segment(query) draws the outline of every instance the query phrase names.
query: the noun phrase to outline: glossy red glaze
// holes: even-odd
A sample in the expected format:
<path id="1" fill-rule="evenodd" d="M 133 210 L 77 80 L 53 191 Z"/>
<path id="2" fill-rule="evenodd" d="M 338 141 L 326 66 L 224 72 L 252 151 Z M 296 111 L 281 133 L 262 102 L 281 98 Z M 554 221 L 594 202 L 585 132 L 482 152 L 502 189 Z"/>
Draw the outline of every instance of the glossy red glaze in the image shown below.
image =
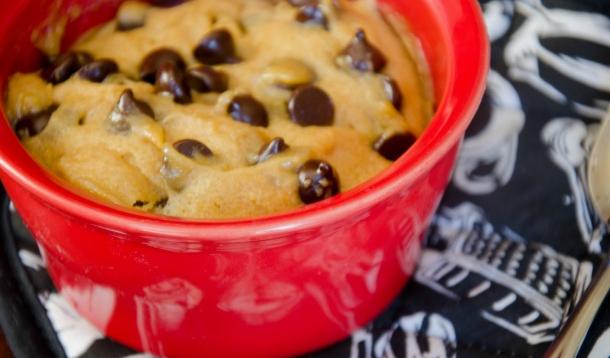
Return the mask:
<path id="1" fill-rule="evenodd" d="M 259 219 L 212 222 L 178 220 L 135 213 L 90 200 L 65 187 L 36 164 L 23 149 L 4 118 L 0 118 L 0 176 L 15 205 L 42 248 L 53 280 L 78 311 L 110 336 L 133 347 L 161 355 L 178 356 L 286 356 L 313 350 L 341 339 L 383 310 L 412 274 L 419 255 L 420 239 L 447 183 L 460 142 L 482 96 L 490 51 L 476 0 L 382 0 L 404 16 L 420 40 L 433 74 L 439 104 L 437 113 L 425 133 L 408 153 L 373 181 L 324 202 L 293 212 Z M 14 0 L 0 3 L 0 86 L 4 89 L 8 76 L 16 70 L 33 70 L 39 59 L 29 40 L 31 31 L 40 26 L 53 6 L 52 0 Z M 89 27 L 111 18 L 120 0 L 63 0 L 63 6 L 82 4 L 82 14 L 68 25 L 65 45 Z"/>

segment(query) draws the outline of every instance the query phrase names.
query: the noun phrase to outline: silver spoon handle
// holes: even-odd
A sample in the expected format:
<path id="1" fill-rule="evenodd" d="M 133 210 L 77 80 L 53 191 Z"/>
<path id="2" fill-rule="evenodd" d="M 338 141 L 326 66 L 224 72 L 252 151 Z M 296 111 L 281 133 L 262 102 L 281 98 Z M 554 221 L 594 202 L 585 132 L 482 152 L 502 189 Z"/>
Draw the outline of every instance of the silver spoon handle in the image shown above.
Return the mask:
<path id="1" fill-rule="evenodd" d="M 545 357 L 550 358 L 569 358 L 576 357 L 579 350 L 594 319 L 606 297 L 610 292 L 610 260 L 608 257 L 598 273 L 595 277 L 588 290 L 585 296 L 581 299 L 572 315 L 568 320 L 559 335 L 546 353 Z"/>

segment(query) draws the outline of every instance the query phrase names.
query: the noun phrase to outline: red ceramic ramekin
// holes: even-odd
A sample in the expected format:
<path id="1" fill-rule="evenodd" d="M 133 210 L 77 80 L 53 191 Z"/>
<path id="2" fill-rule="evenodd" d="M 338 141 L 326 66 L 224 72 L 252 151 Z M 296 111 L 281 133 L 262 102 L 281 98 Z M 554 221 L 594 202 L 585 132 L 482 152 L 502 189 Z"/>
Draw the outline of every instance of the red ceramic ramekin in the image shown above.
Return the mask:
<path id="1" fill-rule="evenodd" d="M 132 347 L 166 356 L 288 356 L 312 350 L 339 340 L 374 317 L 389 304 L 413 272 L 420 252 L 420 240 L 449 178 L 460 142 L 482 96 L 489 60 L 489 44 L 476 0 L 379 0 L 402 14 L 419 39 L 431 69 L 437 95 L 438 111 L 426 131 L 410 151 L 377 178 L 329 200 L 292 212 L 258 219 L 209 222 L 180 220 L 135 213 L 90 200 L 63 186 L 31 160 L 4 118 L 0 118 L 0 177 L 16 207 L 43 250 L 52 279 L 78 311 L 106 334 Z M 86 29 L 111 18 L 120 0 L 17 0 L 0 2 L 0 88 L 5 88 L 8 76 L 18 70 L 33 70 L 40 59 L 30 42 L 31 32 L 42 25 L 53 7 L 80 4 L 79 15 L 69 21 L 64 40 L 66 45 Z"/>

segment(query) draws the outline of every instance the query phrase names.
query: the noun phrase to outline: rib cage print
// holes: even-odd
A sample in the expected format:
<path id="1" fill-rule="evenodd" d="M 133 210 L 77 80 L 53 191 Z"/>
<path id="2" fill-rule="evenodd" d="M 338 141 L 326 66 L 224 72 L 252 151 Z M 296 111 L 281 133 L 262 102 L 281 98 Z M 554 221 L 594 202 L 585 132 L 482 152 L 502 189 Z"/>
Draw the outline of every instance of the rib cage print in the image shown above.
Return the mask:
<path id="1" fill-rule="evenodd" d="M 576 259 L 559 254 L 549 247 L 527 243 L 508 228 L 498 231 L 485 219 L 480 209 L 469 203 L 464 203 L 455 208 L 442 207 L 434 222 L 429 240 L 447 247 L 444 252 L 426 251 L 416 277 L 419 282 L 456 301 L 475 299 L 485 301 L 480 313 L 483 318 L 521 337 L 532 345 L 553 341 L 554 333 L 561 323 L 566 309 L 570 306 L 572 297 L 580 295 L 590 280 L 591 266 L 588 262 L 579 263 Z"/>
<path id="2" fill-rule="evenodd" d="M 585 117 L 601 119 L 605 114 L 609 104 L 608 97 L 610 93 L 610 63 L 601 59 L 592 59 L 584 56 L 560 52 L 559 42 L 581 42 L 591 46 L 610 48 L 610 19 L 602 14 L 583 11 L 574 11 L 562 8 L 545 6 L 541 0 L 517 0 L 515 4 L 515 11 L 525 18 L 524 22 L 512 35 L 504 50 L 504 59 L 509 68 L 509 75 L 513 80 L 526 82 L 545 96 L 558 103 L 568 103 L 577 114 Z M 594 95 L 590 98 L 580 96 L 576 93 L 568 93 L 553 83 L 554 79 L 548 75 L 561 76 L 590 89 Z"/>

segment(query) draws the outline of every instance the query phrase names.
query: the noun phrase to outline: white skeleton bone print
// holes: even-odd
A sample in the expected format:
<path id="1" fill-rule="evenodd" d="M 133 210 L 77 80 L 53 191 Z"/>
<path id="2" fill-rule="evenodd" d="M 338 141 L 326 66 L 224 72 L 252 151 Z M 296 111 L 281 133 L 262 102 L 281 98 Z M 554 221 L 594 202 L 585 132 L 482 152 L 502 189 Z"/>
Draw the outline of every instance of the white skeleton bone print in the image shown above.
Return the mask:
<path id="1" fill-rule="evenodd" d="M 571 188 L 575 210 L 575 214 L 582 239 L 591 253 L 601 253 L 601 243 L 607 226 L 597 217 L 589 194 L 587 172 L 587 157 L 590 152 L 592 144 L 599 126 L 595 124 L 587 126 L 582 120 L 570 118 L 557 118 L 550 121 L 544 128 L 541 134 L 542 140 L 547 146 L 550 158 L 565 174 Z"/>
<path id="2" fill-rule="evenodd" d="M 517 92 L 511 84 L 496 71 L 490 70 L 487 81 L 487 95 L 489 99 L 490 112 L 487 124 L 479 133 L 465 139 L 454 171 L 453 180 L 454 185 L 462 191 L 471 195 L 483 195 L 491 193 L 509 182 L 513 174 L 515 165 L 517 159 L 518 137 L 524 125 L 525 115 Z M 487 29 L 491 42 L 495 41 L 505 35 L 510 28 L 514 7 L 514 0 L 496 0 L 486 3 L 483 7 Z M 493 168 L 482 173 L 476 171 L 484 165 Z"/>
<path id="3" fill-rule="evenodd" d="M 512 79 L 528 83 L 544 95 L 557 102 L 570 104 L 577 114 L 589 118 L 603 118 L 610 103 L 607 99 L 599 98 L 593 99 L 591 103 L 581 103 L 570 98 L 569 94 L 564 93 L 541 75 L 540 64 L 548 66 L 564 76 L 591 89 L 610 94 L 610 63 L 601 63 L 579 56 L 571 56 L 554 52 L 544 47 L 541 42 L 544 39 L 560 38 L 582 40 L 610 48 L 610 18 L 600 14 L 556 8 L 548 8 L 544 6 L 541 0 L 516 0 L 515 9 L 517 13 L 525 17 L 525 21 L 518 30 L 513 33 L 504 51 L 504 59 L 509 68 L 509 74 Z"/>
<path id="4" fill-rule="evenodd" d="M 507 184 L 512 178 L 517 158 L 518 138 L 525 122 L 525 114 L 522 109 L 520 100 L 517 93 L 510 83 L 498 73 L 493 70 L 489 72 L 487 83 L 487 94 L 489 98 L 490 114 L 486 127 L 474 136 L 465 139 L 453 175 L 453 184 L 466 193 L 473 195 L 484 195 L 494 192 L 500 187 Z M 484 174 L 477 173 L 477 169 L 484 165 L 491 165 L 493 170 L 487 170 Z"/>
<path id="5" fill-rule="evenodd" d="M 436 313 L 418 312 L 413 314 L 400 317 L 388 330 L 384 332 L 375 340 L 370 327 L 355 332 L 352 336 L 351 342 L 350 357 L 355 358 L 361 357 L 368 358 L 399 358 L 395 351 L 399 349 L 404 352 L 404 357 L 423 358 L 452 358 L 456 356 L 456 350 L 457 340 L 454 326 L 448 319 Z M 392 342 L 397 335 L 401 335 L 400 347 L 396 347 Z M 425 339 L 425 345 L 421 344 L 417 337 Z"/>
<path id="6" fill-rule="evenodd" d="M 587 358 L 603 358 L 610 357 L 610 326 L 598 339 L 592 349 Z"/>
<path id="7" fill-rule="evenodd" d="M 104 335 L 90 323 L 81 317 L 67 301 L 63 296 L 54 292 L 42 292 L 37 296 L 41 303 L 45 308 L 50 322 L 54 328 L 68 358 L 78 357 L 84 353 L 96 340 L 103 339 Z M 39 255 L 27 250 L 19 250 L 19 256 L 23 264 L 30 269 L 35 271 L 44 270 L 46 267 L 42 259 Z"/>
<path id="8" fill-rule="evenodd" d="M 509 31 L 514 11 L 514 0 L 495 0 L 484 4 L 483 7 L 485 21 L 490 41 L 493 42 L 504 36 Z"/>
<path id="9" fill-rule="evenodd" d="M 504 295 L 499 299 L 492 300 L 481 311 L 481 316 L 486 320 L 526 340 L 528 344 L 535 345 L 552 341 L 556 330 L 563 322 L 565 313 L 571 307 L 573 298 L 578 299 L 590 281 L 593 266 L 587 261 L 581 263 L 575 259 L 559 254 L 549 247 L 540 245 L 528 245 L 518 234 L 507 228 L 498 231 L 485 218 L 482 210 L 473 204 L 466 202 L 454 208 L 443 207 L 435 217 L 432 233 L 429 240 L 445 243 L 448 247 L 445 253 L 426 249 L 416 275 L 416 280 L 447 297 L 462 302 L 487 295 L 491 291 L 503 291 Z M 524 313 L 516 319 L 509 311 L 513 308 Z M 468 283 L 466 279 L 471 276 L 475 278 Z"/>
<path id="10" fill-rule="evenodd" d="M 103 341 L 107 340 L 103 333 L 80 315 L 70 304 L 63 295 L 55 292 L 39 292 L 38 298 L 45 309 L 50 322 L 56 332 L 58 339 L 62 346 L 67 358 L 72 358 L 83 357 L 96 341 Z M 23 249 L 19 251 L 19 256 L 24 266 L 34 271 L 41 271 L 47 268 L 41 256 L 31 251 Z M 96 290 L 97 294 L 89 294 L 93 298 L 90 304 L 99 304 L 100 299 L 104 301 L 102 306 L 112 306 L 114 299 L 111 292 L 106 291 L 102 288 L 98 287 L 93 290 Z M 154 358 L 152 355 L 144 353 L 123 357 L 126 358 Z M 110 319 L 111 312 L 106 312 L 106 316 Z M 14 211 L 14 207 L 10 210 Z"/>
<path id="11" fill-rule="evenodd" d="M 49 293 L 38 296 L 41 302 L 47 311 L 48 316 L 55 330 L 68 358 L 78 357 L 87 351 L 96 340 L 103 339 L 104 335 L 86 320 L 82 318 L 66 300 L 64 297 L 56 293 Z"/>

